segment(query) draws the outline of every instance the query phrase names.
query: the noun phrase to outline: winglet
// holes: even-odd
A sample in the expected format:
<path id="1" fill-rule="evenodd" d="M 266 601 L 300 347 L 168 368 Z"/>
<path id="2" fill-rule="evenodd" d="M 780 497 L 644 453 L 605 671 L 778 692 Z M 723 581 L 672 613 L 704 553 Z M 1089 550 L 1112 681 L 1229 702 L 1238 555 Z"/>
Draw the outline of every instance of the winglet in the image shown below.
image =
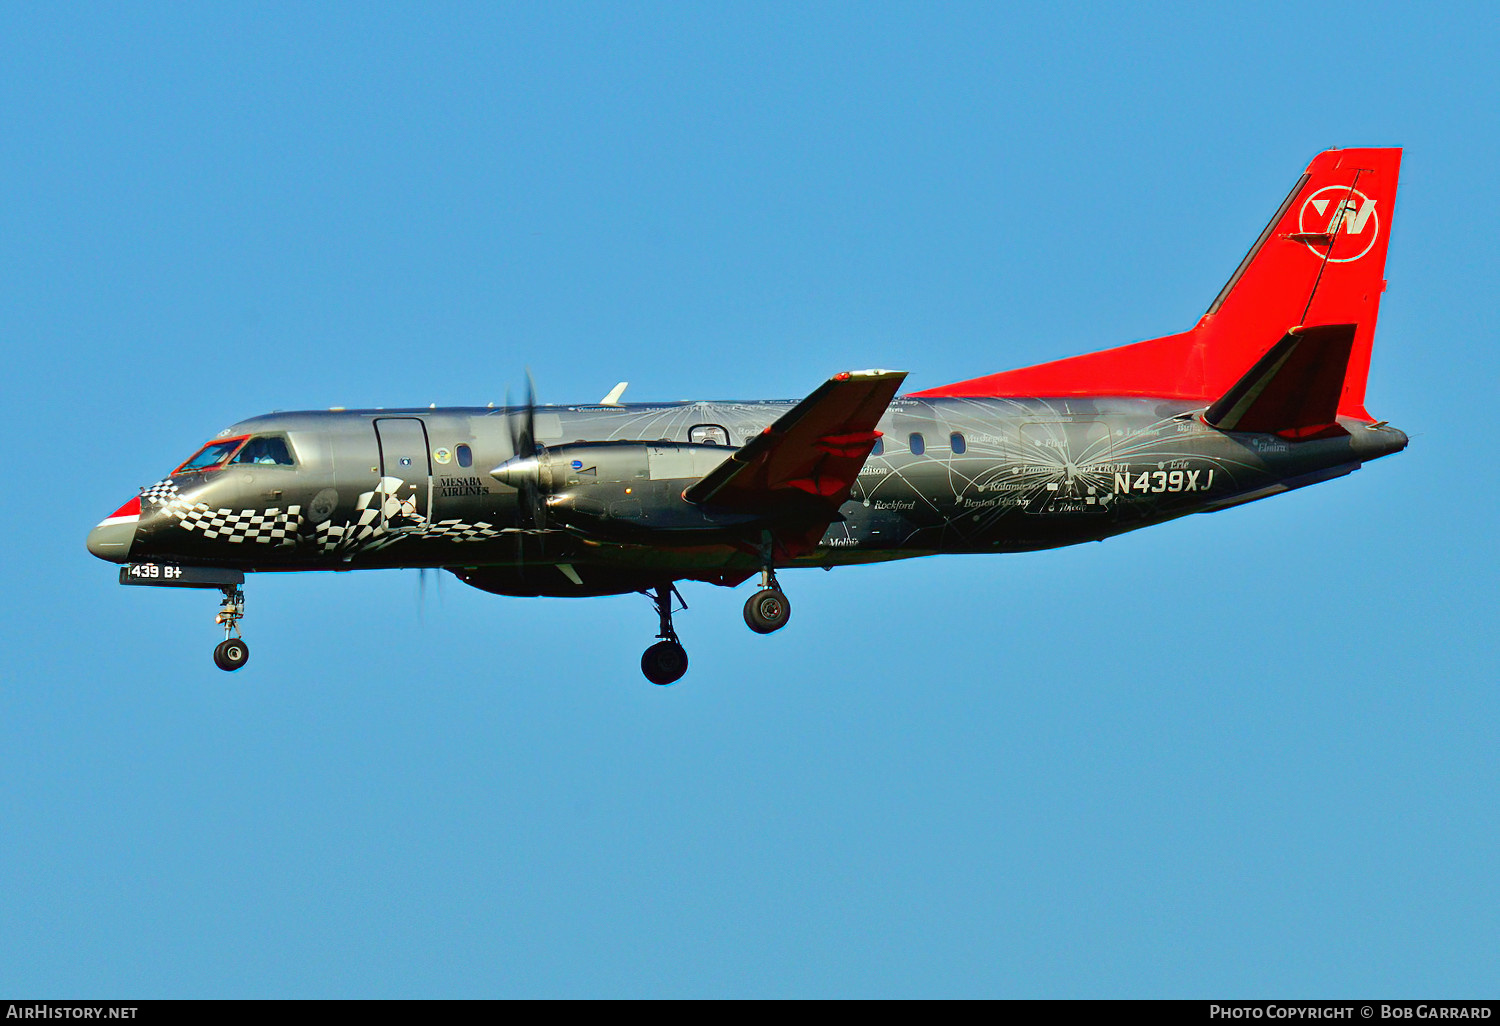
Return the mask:
<path id="1" fill-rule="evenodd" d="M 1227 431 L 1276 433 L 1288 438 L 1303 439 L 1344 432 L 1335 419 L 1358 325 L 1340 324 L 1310 327 L 1294 326 L 1202 415 L 1208 426 Z"/>
<path id="2" fill-rule="evenodd" d="M 629 383 L 628 381 L 621 381 L 600 401 L 599 405 L 604 406 L 618 406 L 622 405 L 620 401 Z"/>

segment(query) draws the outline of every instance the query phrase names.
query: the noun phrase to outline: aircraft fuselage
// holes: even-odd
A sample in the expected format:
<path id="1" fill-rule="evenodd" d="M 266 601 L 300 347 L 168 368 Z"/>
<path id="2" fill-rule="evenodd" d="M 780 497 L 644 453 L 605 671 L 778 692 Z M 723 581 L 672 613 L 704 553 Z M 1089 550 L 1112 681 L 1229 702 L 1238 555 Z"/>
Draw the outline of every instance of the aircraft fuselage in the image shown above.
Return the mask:
<path id="1" fill-rule="evenodd" d="M 761 528 L 753 519 L 713 516 L 681 500 L 681 491 L 786 412 L 793 401 L 672 403 L 536 408 L 535 443 L 553 455 L 546 527 L 528 521 L 516 490 L 490 473 L 515 456 L 510 411 L 501 407 L 280 413 L 252 418 L 225 429 L 220 438 L 283 438 L 291 463 L 232 463 L 200 471 L 181 471 L 143 491 L 139 518 L 122 547 L 123 528 L 112 534 L 113 549 L 89 542 L 95 553 L 119 562 L 162 561 L 256 571 L 447 567 L 481 588 L 507 593 L 577 595 L 639 590 L 658 580 L 688 578 L 734 584 L 762 565 L 754 544 Z M 1202 404 L 1150 399 L 896 399 L 878 424 L 883 436 L 817 547 L 779 566 L 840 566 L 940 553 L 1017 552 L 1096 540 L 1191 513 L 1215 510 L 1347 473 L 1365 461 L 1404 449 L 1406 436 L 1394 428 L 1341 418 L 1346 434 L 1312 441 L 1218 431 L 1201 421 Z M 505 568 L 524 570 L 512 585 Z"/>

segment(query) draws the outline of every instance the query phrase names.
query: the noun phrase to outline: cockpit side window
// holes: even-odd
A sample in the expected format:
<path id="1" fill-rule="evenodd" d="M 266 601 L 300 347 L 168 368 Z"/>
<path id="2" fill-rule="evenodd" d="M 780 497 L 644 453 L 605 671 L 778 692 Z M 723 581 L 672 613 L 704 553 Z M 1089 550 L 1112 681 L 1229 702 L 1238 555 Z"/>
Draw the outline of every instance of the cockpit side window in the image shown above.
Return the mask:
<path id="1" fill-rule="evenodd" d="M 245 435 L 239 437 L 212 442 L 205 445 L 196 453 L 176 469 L 173 474 L 187 473 L 209 469 L 223 464 L 246 440 Z"/>
<path id="2" fill-rule="evenodd" d="M 247 464 L 293 466 L 295 462 L 290 452 L 285 439 L 279 436 L 256 436 L 250 438 L 233 458 L 231 462 L 235 464 Z"/>

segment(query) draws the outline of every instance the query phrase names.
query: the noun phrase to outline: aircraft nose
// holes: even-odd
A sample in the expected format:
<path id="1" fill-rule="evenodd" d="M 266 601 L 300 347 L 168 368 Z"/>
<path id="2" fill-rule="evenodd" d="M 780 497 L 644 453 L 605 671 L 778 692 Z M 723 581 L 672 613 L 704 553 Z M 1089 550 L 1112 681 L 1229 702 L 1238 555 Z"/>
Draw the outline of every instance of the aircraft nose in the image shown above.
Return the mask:
<path id="1" fill-rule="evenodd" d="M 127 563 L 139 520 L 141 507 L 139 496 L 126 504 L 90 531 L 86 542 L 88 550 L 97 557 L 110 562 Z"/>

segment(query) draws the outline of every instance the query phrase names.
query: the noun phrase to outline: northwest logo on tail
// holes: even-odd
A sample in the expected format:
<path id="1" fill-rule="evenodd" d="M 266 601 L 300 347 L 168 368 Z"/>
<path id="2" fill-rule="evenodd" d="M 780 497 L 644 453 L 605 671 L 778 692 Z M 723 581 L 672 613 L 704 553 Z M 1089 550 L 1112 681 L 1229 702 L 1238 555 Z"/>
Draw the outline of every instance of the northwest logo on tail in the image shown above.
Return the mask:
<path id="1" fill-rule="evenodd" d="M 1306 199 L 1299 214 L 1298 234 L 1325 236 L 1334 242 L 1341 254 L 1348 249 L 1359 249 L 1351 255 L 1336 255 L 1328 258 L 1333 263 L 1354 261 L 1368 253 L 1378 239 L 1381 220 L 1376 209 L 1377 201 L 1348 186 L 1334 185 L 1317 190 Z M 1328 242 L 1303 241 L 1307 248 L 1321 259 L 1325 254 Z M 1340 233 L 1349 237 L 1341 242 L 1337 239 Z M 1323 252 L 1314 247 L 1320 244 L 1326 247 Z"/>

